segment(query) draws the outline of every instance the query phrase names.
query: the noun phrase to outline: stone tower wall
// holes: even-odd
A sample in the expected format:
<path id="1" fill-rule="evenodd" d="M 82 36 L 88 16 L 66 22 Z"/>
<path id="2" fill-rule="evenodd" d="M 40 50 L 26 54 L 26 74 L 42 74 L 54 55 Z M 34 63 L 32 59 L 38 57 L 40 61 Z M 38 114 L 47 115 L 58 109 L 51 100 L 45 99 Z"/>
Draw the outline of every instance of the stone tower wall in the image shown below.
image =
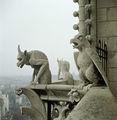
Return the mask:
<path id="1" fill-rule="evenodd" d="M 107 64 L 108 70 L 108 77 L 110 84 L 112 90 L 115 96 L 117 97 L 117 0 L 97 0 L 97 39 L 99 40 L 103 40 L 107 42 L 108 52 L 108 66 Z"/>

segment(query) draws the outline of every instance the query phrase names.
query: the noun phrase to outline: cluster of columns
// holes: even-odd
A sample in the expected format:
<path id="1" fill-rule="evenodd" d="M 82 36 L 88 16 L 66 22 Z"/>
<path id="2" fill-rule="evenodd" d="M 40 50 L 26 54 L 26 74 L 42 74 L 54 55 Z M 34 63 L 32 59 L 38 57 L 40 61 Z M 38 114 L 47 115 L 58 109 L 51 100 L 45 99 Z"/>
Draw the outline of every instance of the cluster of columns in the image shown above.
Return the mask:
<path id="1" fill-rule="evenodd" d="M 74 17 L 78 17 L 79 21 L 79 23 L 74 25 L 73 28 L 74 30 L 78 30 L 79 34 L 82 34 L 87 37 L 85 38 L 92 44 L 90 45 L 96 46 L 96 0 L 73 0 L 73 2 L 78 4 L 79 8 L 79 10 L 78 11 L 74 11 L 73 14 Z"/>

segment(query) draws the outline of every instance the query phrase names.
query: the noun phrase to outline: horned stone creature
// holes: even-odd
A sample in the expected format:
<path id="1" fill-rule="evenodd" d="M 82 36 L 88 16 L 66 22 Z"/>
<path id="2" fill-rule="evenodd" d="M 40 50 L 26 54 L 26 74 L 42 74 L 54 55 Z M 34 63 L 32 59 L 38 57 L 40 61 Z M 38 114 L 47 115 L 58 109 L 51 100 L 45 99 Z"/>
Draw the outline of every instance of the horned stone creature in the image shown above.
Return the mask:
<path id="1" fill-rule="evenodd" d="M 29 65 L 30 66 L 34 69 L 32 77 L 32 79 L 31 83 L 47 84 L 51 83 L 51 72 L 49 68 L 49 64 L 47 56 L 42 52 L 37 50 L 32 51 L 28 52 L 25 50 L 23 53 L 20 49 L 20 47 L 18 44 L 18 54 L 17 59 L 18 61 L 17 66 L 21 68 L 25 65 Z"/>
<path id="2" fill-rule="evenodd" d="M 63 76 L 65 72 L 69 72 L 70 68 L 70 66 L 69 62 L 62 59 L 60 61 L 57 57 L 58 67 L 58 80 L 61 79 L 60 76 L 61 72 Z"/>
<path id="3" fill-rule="evenodd" d="M 68 71 L 70 70 L 70 66 L 69 62 L 65 60 L 61 60 L 57 59 L 58 65 L 58 80 L 62 79 L 60 78 L 60 75 L 62 72 L 63 78 L 61 78 L 66 81 L 66 84 L 73 85 L 74 84 L 74 80 L 72 74 Z"/>
<path id="4" fill-rule="evenodd" d="M 80 34 L 77 35 L 69 42 L 73 44 L 73 48 L 75 48 L 79 50 L 79 52 L 75 52 L 74 55 L 75 62 L 77 67 L 79 71 L 79 75 L 82 82 L 83 81 L 82 87 L 88 85 L 88 84 L 97 85 L 99 83 L 103 84 L 101 83 L 105 82 L 108 87 L 108 84 L 107 79 L 105 73 L 102 68 L 101 65 L 100 59 L 97 52 L 96 53 L 96 49 L 91 47 L 90 43 L 87 40 L 84 35 Z"/>

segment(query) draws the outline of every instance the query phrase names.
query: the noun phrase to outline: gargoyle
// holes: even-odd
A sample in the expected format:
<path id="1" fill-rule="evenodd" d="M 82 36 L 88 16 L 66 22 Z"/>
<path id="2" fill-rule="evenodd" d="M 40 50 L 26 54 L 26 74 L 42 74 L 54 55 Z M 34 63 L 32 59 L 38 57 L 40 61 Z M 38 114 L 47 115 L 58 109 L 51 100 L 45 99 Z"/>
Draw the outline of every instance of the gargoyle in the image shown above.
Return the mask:
<path id="1" fill-rule="evenodd" d="M 61 60 L 57 59 L 58 65 L 58 80 L 62 79 L 60 77 L 61 72 L 62 74 L 63 76 L 65 72 L 69 72 L 70 66 L 69 62 L 64 60 Z"/>
<path id="2" fill-rule="evenodd" d="M 32 79 L 31 83 L 32 81 L 32 83 L 47 84 L 51 83 L 51 72 L 49 68 L 49 64 L 47 56 L 42 52 L 40 51 L 35 50 L 33 51 L 27 52 L 26 49 L 23 53 L 20 49 L 20 47 L 18 44 L 18 54 L 17 59 L 18 61 L 17 66 L 21 68 L 25 65 L 29 65 L 30 66 L 34 69 Z M 36 75 L 36 80 L 35 78 Z"/>
<path id="3" fill-rule="evenodd" d="M 71 85 L 75 84 L 74 83 L 74 80 L 72 75 L 69 71 L 70 69 L 70 65 L 68 61 L 62 60 L 58 60 L 57 58 L 58 66 L 58 80 L 62 79 L 60 78 L 60 73 L 62 73 L 63 77 L 64 78 L 61 78 L 66 81 L 66 84 Z"/>
<path id="4" fill-rule="evenodd" d="M 104 81 L 108 87 L 108 84 L 107 79 L 105 73 L 102 68 L 101 66 L 101 62 L 99 58 L 98 53 L 97 54 L 96 49 L 91 47 L 89 42 L 86 39 L 84 35 L 80 34 L 79 34 L 74 37 L 76 38 L 74 38 L 69 42 L 73 44 L 73 48 L 75 48 L 79 50 L 79 52 L 75 52 L 74 55 L 75 62 L 77 67 L 79 71 L 79 75 L 82 82 L 83 80 L 83 85 L 82 87 L 89 84 L 96 85 L 100 82 Z"/>

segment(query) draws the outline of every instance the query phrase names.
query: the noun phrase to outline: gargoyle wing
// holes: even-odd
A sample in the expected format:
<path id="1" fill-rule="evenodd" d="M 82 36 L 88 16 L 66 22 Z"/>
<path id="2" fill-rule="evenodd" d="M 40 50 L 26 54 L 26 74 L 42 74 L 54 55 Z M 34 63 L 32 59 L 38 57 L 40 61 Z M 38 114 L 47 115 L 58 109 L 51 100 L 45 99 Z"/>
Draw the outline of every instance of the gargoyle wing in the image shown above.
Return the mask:
<path id="1" fill-rule="evenodd" d="M 93 62 L 101 75 L 107 86 L 109 87 L 108 80 L 104 71 L 102 67 L 100 59 L 98 55 L 98 54 L 95 49 L 91 48 L 86 48 L 86 52 Z"/>
<path id="2" fill-rule="evenodd" d="M 77 60 L 79 53 L 80 52 L 74 52 L 74 58 L 76 66 L 79 72 L 79 68 L 80 69 L 78 65 Z"/>

